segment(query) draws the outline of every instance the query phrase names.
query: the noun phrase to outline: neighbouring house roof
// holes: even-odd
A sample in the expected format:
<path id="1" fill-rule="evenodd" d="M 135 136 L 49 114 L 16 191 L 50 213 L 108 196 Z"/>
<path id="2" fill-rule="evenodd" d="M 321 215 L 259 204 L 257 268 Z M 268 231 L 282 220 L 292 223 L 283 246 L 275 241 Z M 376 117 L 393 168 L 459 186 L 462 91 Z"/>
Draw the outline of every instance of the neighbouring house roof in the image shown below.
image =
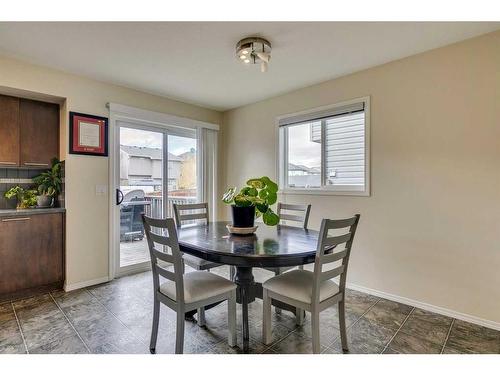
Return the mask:
<path id="1" fill-rule="evenodd" d="M 288 170 L 291 171 L 302 171 L 306 172 L 310 174 L 319 174 L 320 172 L 321 171 L 317 168 L 312 168 L 302 165 L 298 165 L 290 163 L 288 165 Z"/>
<path id="2" fill-rule="evenodd" d="M 163 156 L 162 153 L 162 149 L 158 148 L 142 147 L 136 146 L 132 146 L 120 145 L 120 149 L 125 152 L 130 156 L 148 158 L 155 160 L 162 160 Z M 168 155 L 169 161 L 182 161 L 181 158 L 169 152 Z"/>

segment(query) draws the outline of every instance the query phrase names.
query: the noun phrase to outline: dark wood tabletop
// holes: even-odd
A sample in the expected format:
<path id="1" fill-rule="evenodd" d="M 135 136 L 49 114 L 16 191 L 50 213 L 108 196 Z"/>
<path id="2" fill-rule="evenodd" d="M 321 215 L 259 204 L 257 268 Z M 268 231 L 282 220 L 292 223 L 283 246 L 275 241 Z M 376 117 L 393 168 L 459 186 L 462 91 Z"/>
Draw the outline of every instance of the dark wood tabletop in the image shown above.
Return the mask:
<path id="1" fill-rule="evenodd" d="M 277 267 L 296 266 L 314 262 L 318 235 L 317 231 L 287 226 L 277 226 L 271 227 L 260 223 L 255 234 L 243 236 L 229 234 L 226 225 L 231 222 L 213 222 L 206 225 L 187 225 L 178 230 L 180 250 L 203 259 L 219 263 L 243 267 Z"/>

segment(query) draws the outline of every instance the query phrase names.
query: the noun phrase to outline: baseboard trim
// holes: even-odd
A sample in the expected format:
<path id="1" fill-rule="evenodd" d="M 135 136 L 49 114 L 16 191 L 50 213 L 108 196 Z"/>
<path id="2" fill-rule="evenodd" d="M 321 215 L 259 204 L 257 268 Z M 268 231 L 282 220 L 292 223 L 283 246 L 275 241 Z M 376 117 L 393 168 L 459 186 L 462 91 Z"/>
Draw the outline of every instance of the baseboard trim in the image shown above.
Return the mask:
<path id="1" fill-rule="evenodd" d="M 109 280 L 108 276 L 100 278 L 86 281 L 70 284 L 66 284 L 65 282 L 64 289 L 67 292 L 87 287 L 107 282 L 109 281 Z"/>
<path id="2" fill-rule="evenodd" d="M 452 310 L 415 300 L 384 292 L 351 283 L 347 283 L 347 287 L 354 290 L 369 294 L 389 300 L 413 306 L 428 311 L 464 321 L 500 331 L 500 322 L 497 322 L 485 319 L 462 313 Z"/>

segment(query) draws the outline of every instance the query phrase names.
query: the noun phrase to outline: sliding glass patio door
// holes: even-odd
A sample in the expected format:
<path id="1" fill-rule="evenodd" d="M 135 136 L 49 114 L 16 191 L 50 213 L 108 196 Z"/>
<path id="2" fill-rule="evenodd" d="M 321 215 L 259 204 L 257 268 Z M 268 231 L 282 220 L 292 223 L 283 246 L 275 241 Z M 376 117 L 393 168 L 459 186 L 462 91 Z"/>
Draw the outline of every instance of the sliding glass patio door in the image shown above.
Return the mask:
<path id="1" fill-rule="evenodd" d="M 200 194 L 197 172 L 198 160 L 196 131 L 191 129 L 164 129 L 152 126 L 118 121 L 115 140 L 120 147 L 115 147 L 115 158 L 119 160 L 119 173 L 115 173 L 115 231 L 120 233 L 114 233 L 115 242 L 115 276 L 147 269 L 150 265 L 149 251 L 141 219 L 142 213 L 155 218 L 173 217 L 172 203 L 194 203 L 198 201 Z"/>

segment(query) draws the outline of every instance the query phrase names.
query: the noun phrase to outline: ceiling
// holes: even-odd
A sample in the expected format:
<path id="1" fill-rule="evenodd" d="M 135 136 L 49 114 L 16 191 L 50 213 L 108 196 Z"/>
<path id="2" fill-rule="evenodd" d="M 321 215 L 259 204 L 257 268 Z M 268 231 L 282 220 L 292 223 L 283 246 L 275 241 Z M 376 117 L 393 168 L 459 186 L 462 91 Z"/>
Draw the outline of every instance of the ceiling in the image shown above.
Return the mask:
<path id="1" fill-rule="evenodd" d="M 0 26 L 0 54 L 38 64 L 198 105 L 219 110 L 226 110 L 258 101 L 320 82 L 499 29 L 500 23 L 490 22 L 302 22 L 161 22 L 152 23 L 136 22 L 70 23 L 2 22 Z M 263 36 L 272 43 L 272 57 L 267 74 L 260 73 L 259 65 L 245 66 L 235 58 L 235 44 L 245 36 Z"/>

